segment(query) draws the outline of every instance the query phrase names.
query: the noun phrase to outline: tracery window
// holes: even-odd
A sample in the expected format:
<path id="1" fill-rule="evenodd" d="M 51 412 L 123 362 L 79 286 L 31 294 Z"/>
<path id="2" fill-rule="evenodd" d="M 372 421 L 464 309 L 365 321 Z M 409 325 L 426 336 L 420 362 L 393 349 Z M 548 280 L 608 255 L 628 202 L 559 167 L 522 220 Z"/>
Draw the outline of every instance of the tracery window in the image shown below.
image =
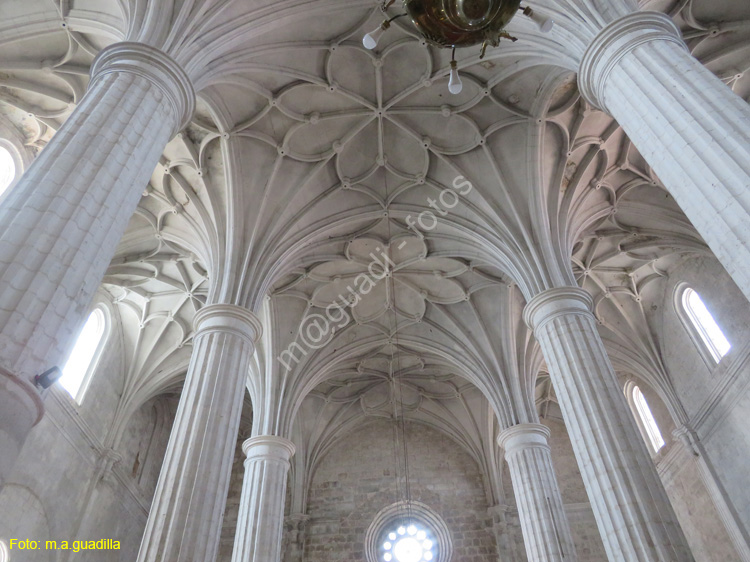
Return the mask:
<path id="1" fill-rule="evenodd" d="M 642 392 L 638 386 L 634 385 L 631 390 L 632 406 L 639 419 L 639 425 L 653 453 L 658 452 L 665 444 L 664 440 L 650 408 Z"/>
<path id="2" fill-rule="evenodd" d="M 449 562 L 454 554 L 450 533 L 444 520 L 434 511 L 424 504 L 413 500 L 408 502 L 402 501 L 383 508 L 375 517 L 367 531 L 365 539 L 365 558 L 367 562 Z"/>
<path id="3" fill-rule="evenodd" d="M 433 561 L 437 552 L 437 547 L 432 533 L 428 527 L 418 523 L 412 523 L 407 525 L 395 525 L 388 531 L 384 535 L 381 546 L 381 554 L 380 559 L 384 562 L 412 562 Z"/>
<path id="4" fill-rule="evenodd" d="M 96 307 L 89 316 L 63 369 L 63 374 L 59 381 L 61 385 L 80 405 L 87 388 L 106 339 L 105 335 L 108 327 L 108 320 L 107 315 L 103 307 Z"/>
<path id="5" fill-rule="evenodd" d="M 703 354 L 709 356 L 716 365 L 727 354 L 731 347 L 729 342 L 697 292 L 691 288 L 686 286 L 682 289 L 680 302 L 683 314 L 683 320 L 687 319 L 689 323 L 687 327 L 693 339 L 697 339 L 696 343 Z"/>

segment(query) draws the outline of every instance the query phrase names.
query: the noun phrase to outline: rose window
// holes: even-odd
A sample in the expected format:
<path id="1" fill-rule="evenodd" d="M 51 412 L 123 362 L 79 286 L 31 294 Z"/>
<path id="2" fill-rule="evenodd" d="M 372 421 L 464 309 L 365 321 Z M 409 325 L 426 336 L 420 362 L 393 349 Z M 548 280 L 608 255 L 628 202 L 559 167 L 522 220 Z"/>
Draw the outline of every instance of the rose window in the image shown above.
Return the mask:
<path id="1" fill-rule="evenodd" d="M 418 523 L 394 525 L 384 533 L 380 542 L 380 554 L 379 559 L 384 562 L 413 562 L 432 561 L 437 559 L 437 543 L 431 531 L 426 527 Z"/>

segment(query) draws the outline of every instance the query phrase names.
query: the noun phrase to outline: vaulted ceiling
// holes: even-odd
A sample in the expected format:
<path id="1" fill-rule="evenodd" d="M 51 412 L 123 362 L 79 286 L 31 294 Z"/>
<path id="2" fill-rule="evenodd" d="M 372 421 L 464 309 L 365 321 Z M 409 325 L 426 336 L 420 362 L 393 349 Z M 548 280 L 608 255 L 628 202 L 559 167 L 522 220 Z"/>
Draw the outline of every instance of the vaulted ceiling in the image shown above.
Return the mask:
<path id="1" fill-rule="evenodd" d="M 258 310 L 266 324 L 250 383 L 256 430 L 297 434 L 307 444 L 298 461 L 313 464 L 343 430 L 377 417 L 407 417 L 436 426 L 463 444 L 480 463 L 492 463 L 493 423 L 527 422 L 554 402 L 538 348 L 521 320 L 524 298 L 555 285 L 578 283 L 593 294 L 602 332 L 618 369 L 639 370 L 660 392 L 669 394 L 670 382 L 647 310 L 657 286 L 682 258 L 708 250 L 615 121 L 580 100 L 569 64 L 554 65 L 548 42 L 520 17 L 510 25 L 519 43 L 505 43 L 480 60 L 478 47 L 457 53 L 465 89 L 457 97 L 447 93 L 448 52 L 428 46 L 405 20 L 397 20 L 374 52 L 363 49 L 360 38 L 382 19 L 375 2 L 163 2 L 176 13 L 168 36 L 161 36 L 137 2 L 4 0 L 0 28 L 0 124 L 15 135 L 30 158 L 46 144 L 84 95 L 91 61 L 103 46 L 126 37 L 163 42 L 192 73 L 200 94 L 194 123 L 168 144 L 102 285 L 118 308 L 126 345 L 128 375 L 120 413 L 121 425 L 138 405 L 178 384 L 189 361 L 192 315 L 207 302 L 231 302 Z M 750 97 L 750 7 L 738 0 L 653 0 L 640 7 L 668 12 L 678 22 L 693 53 L 746 100 Z M 347 299 L 321 341 L 301 341 L 307 329 L 343 298 Z M 369 269 L 373 255 L 386 256 L 371 287 L 354 297 L 348 288 Z M 278 360 L 294 341 L 305 349 L 292 363 Z M 187 36 L 214 40 L 214 50 L 191 43 L 180 50 Z M 311 423 L 294 429 L 297 411 Z"/>

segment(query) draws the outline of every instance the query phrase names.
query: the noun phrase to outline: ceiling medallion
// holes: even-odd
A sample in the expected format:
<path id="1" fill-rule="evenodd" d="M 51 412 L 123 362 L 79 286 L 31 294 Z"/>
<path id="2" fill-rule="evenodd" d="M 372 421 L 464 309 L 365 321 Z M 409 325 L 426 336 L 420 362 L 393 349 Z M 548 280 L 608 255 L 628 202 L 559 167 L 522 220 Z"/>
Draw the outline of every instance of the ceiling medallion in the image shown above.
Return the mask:
<path id="1" fill-rule="evenodd" d="M 547 33 L 553 28 L 553 21 L 528 7 L 522 7 L 519 0 L 402 0 L 404 12 L 388 18 L 376 29 L 363 37 L 363 44 L 368 49 L 374 49 L 383 34 L 397 18 L 408 16 L 417 30 L 427 42 L 437 47 L 453 49 L 449 86 L 449 91 L 453 94 L 461 93 L 462 87 L 455 59 L 455 49 L 483 44 L 480 56 L 482 59 L 488 46 L 497 47 L 501 39 L 518 40 L 505 31 L 506 26 L 518 11 L 535 21 L 542 32 Z M 397 0 L 385 0 L 380 8 L 387 17 L 387 11 Z"/>

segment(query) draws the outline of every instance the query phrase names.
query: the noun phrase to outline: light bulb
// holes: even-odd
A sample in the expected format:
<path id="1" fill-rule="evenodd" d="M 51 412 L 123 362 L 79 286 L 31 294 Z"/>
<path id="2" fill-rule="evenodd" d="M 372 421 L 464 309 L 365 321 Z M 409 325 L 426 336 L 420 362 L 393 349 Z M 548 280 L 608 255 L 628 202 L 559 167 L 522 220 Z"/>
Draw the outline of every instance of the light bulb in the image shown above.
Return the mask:
<path id="1" fill-rule="evenodd" d="M 449 84 L 448 88 L 450 93 L 456 95 L 462 92 L 462 83 L 460 79 L 456 63 L 455 61 L 451 61 L 451 68 L 450 75 Z"/>
<path id="2" fill-rule="evenodd" d="M 534 21 L 538 26 L 542 33 L 549 33 L 554 26 L 554 21 L 550 18 L 529 9 L 528 17 Z"/>
<path id="3" fill-rule="evenodd" d="M 371 32 L 366 34 L 363 38 L 363 46 L 369 50 L 375 49 L 383 33 L 389 28 L 386 21 L 377 28 Z"/>

